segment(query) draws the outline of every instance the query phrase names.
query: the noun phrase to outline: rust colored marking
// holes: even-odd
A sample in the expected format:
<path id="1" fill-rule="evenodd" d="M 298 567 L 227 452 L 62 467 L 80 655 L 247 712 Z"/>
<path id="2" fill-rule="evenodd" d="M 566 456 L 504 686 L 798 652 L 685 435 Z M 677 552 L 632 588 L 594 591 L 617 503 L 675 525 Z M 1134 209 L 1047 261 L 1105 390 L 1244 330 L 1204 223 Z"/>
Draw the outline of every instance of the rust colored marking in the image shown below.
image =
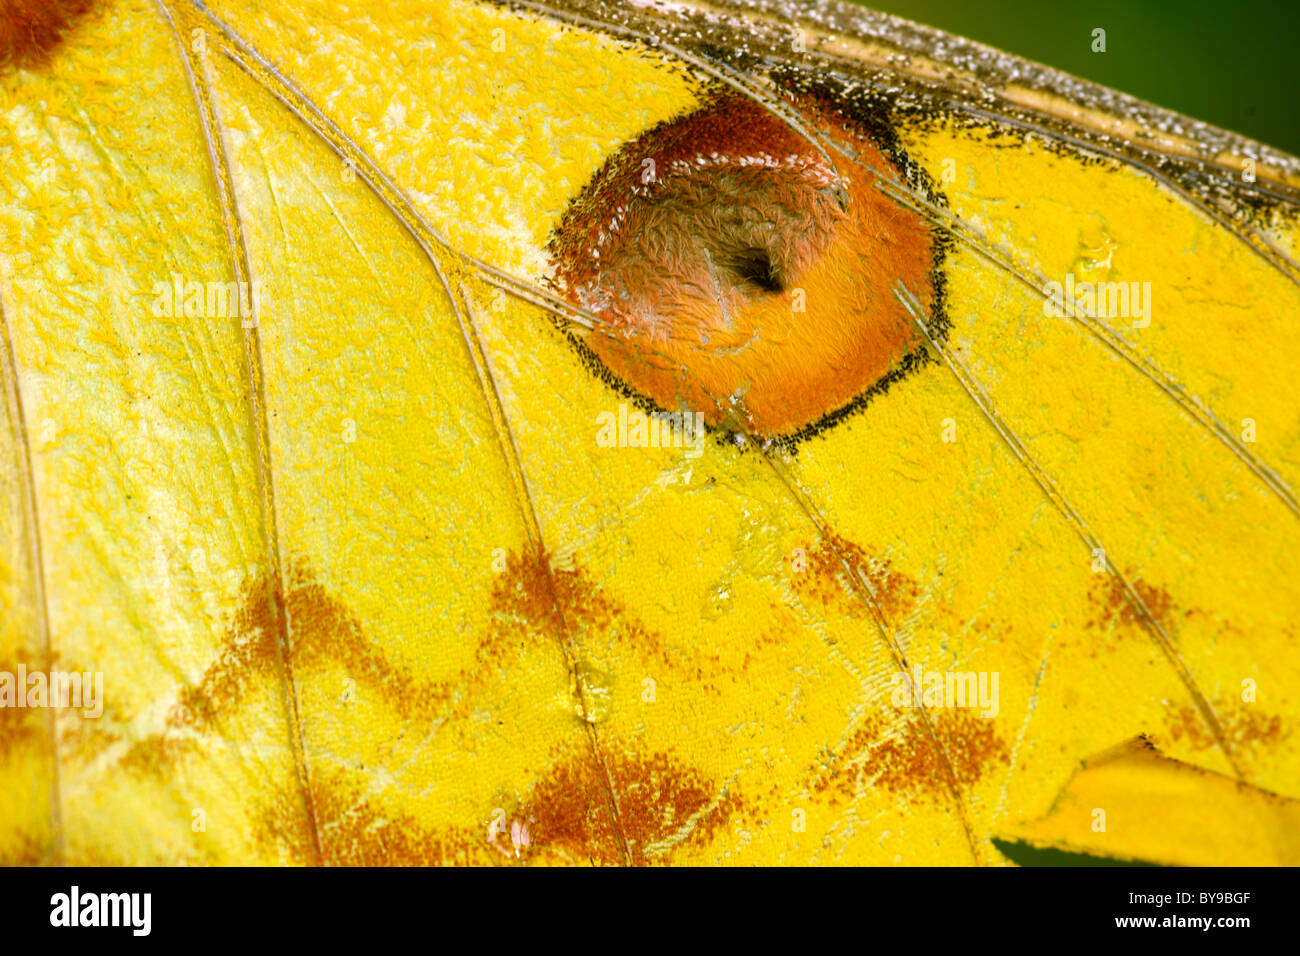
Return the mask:
<path id="1" fill-rule="evenodd" d="M 1276 748 L 1290 733 L 1279 716 L 1266 714 L 1258 710 L 1255 705 L 1219 700 L 1212 704 L 1221 724 L 1225 741 L 1235 752 L 1250 752 L 1259 747 Z M 1186 740 L 1193 749 L 1204 750 L 1216 747 L 1217 743 L 1206 728 L 1197 710 L 1189 704 L 1180 704 L 1167 714 L 1165 725 L 1167 735 L 1175 744 Z"/>
<path id="2" fill-rule="evenodd" d="M 316 772 L 312 775 L 312 797 L 318 823 L 322 863 L 334 866 L 411 866 L 491 864 L 483 834 L 462 827 L 433 831 L 364 791 L 365 780 L 356 780 L 343 772 Z M 261 816 L 262 835 L 271 843 L 285 848 L 291 862 L 306 866 L 314 861 L 314 848 L 307 828 L 302 794 L 295 789 L 281 794 Z"/>
<path id="3" fill-rule="evenodd" d="M 474 824 L 431 830 L 376 795 L 365 793 L 363 781 L 337 771 L 313 773 L 312 798 L 316 811 L 325 865 L 480 865 L 507 862 L 524 864 L 548 858 L 561 862 L 583 861 L 614 866 L 623 864 L 622 848 L 608 814 L 605 784 L 588 754 L 560 753 L 511 818 L 527 822 L 529 839 L 516 858 L 507 858 L 489 842 L 487 826 Z M 665 754 L 640 755 L 624 753 L 610 760 L 611 778 L 619 801 L 623 827 L 635 865 L 665 862 L 677 846 L 705 844 L 743 804 L 737 793 L 723 793 L 702 774 Z M 312 843 L 306 830 L 301 795 L 295 790 L 280 794 L 261 816 L 264 839 L 285 848 L 292 862 L 305 863 L 312 861 Z"/>
<path id="4" fill-rule="evenodd" d="M 13 751 L 21 748 L 43 735 L 44 731 L 38 716 L 42 714 L 42 710 L 29 708 L 3 707 L 0 711 L 0 758 L 6 757 Z"/>
<path id="5" fill-rule="evenodd" d="M 606 759 L 619 808 L 620 822 L 634 866 L 665 861 L 673 847 L 684 844 L 704 845 L 744 804 L 737 792 L 725 793 L 700 772 L 666 753 L 639 754 L 614 747 Z M 532 829 L 532 842 L 540 848 L 555 847 L 602 865 L 622 865 L 622 849 L 606 809 L 605 786 L 589 755 L 562 758 L 541 780 L 526 803 L 531 817 L 536 821 Z"/>
<path id="6" fill-rule="evenodd" d="M 140 775 L 162 778 L 168 774 L 179 760 L 201 748 L 194 740 L 180 738 L 165 733 L 152 735 L 133 742 L 119 760 L 118 765 L 121 769 Z"/>
<path id="7" fill-rule="evenodd" d="M 521 629 L 533 638 L 553 638 L 564 626 L 589 649 L 615 642 L 645 657 L 655 657 L 673 665 L 661 639 L 590 580 L 582 569 L 557 567 L 545 551 L 509 555 L 506 572 L 492 593 L 492 610 L 521 626 L 493 638 L 489 654 L 499 653 L 506 642 L 519 639 Z M 701 774 L 665 754 L 631 755 L 623 748 L 604 758 L 620 815 L 619 825 L 635 866 L 653 862 L 679 841 L 705 842 L 740 804 L 733 794 L 721 795 Z M 530 847 L 525 856 L 550 850 L 609 866 L 623 863 L 623 845 L 609 812 L 607 784 L 589 752 L 577 756 L 561 757 L 532 792 L 520 816 L 529 821 Z"/>
<path id="8" fill-rule="evenodd" d="M 583 344 L 614 380 L 661 409 L 700 411 L 709 426 L 782 439 L 804 433 L 918 363 L 924 354 L 913 320 L 891 291 L 899 279 L 915 292 L 931 316 L 940 299 L 933 274 L 941 249 L 921 216 L 889 199 L 863 171 L 842 158 L 831 160 L 749 97 L 725 92 L 692 114 L 659 125 L 617 151 L 569 208 L 549 242 L 557 291 L 602 320 Z M 904 178 L 889 149 L 842 119 L 821 115 L 816 122 L 841 131 L 862 162 L 885 174 Z M 821 104 L 805 97 L 797 107 L 815 113 Z"/>
<path id="9" fill-rule="evenodd" d="M 474 709 L 476 696 L 522 648 L 552 641 L 563 618 L 589 651 L 617 642 L 645 658 L 654 658 L 674 666 L 662 640 L 592 582 L 583 570 L 554 567 L 546 553 L 510 554 L 506 570 L 494 584 L 490 603 L 499 623 L 479 639 L 474 665 L 444 682 L 421 681 L 388 659 L 369 637 L 355 613 L 325 587 L 304 562 L 292 562 L 286 574 L 289 595 L 284 603 L 290 631 L 290 660 L 299 675 L 326 666 L 335 666 L 365 685 L 406 718 L 426 721 L 441 716 L 467 715 Z M 121 767 L 161 777 L 178 760 L 202 747 L 201 740 L 182 731 L 212 731 L 239 706 L 251 685 L 281 680 L 276 627 L 278 594 L 264 576 L 248 582 L 221 649 L 197 683 L 182 688 L 167 719 L 168 731 L 135 741 L 121 759 Z"/>
<path id="10" fill-rule="evenodd" d="M 297 562 L 286 572 L 289 591 L 285 605 L 290 632 L 289 660 L 308 674 L 313 668 L 332 663 L 363 684 L 382 689 L 382 698 L 406 718 L 430 719 L 442 713 L 458 688 L 473 687 L 473 675 L 460 675 L 465 679 L 442 683 L 421 681 L 394 665 L 369 639 L 355 613 L 325 589 L 307 565 Z M 167 719 L 169 730 L 210 730 L 222 718 L 235 711 L 253 682 L 280 680 L 280 660 L 276 625 L 278 594 L 266 577 L 260 576 L 245 585 L 242 600 L 216 658 L 196 684 L 183 687 Z M 124 756 L 121 765 L 147 773 L 163 774 L 168 766 L 198 745 L 194 740 L 165 733 L 135 741 Z"/>
<path id="11" fill-rule="evenodd" d="M 1096 609 L 1096 617 L 1086 623 L 1087 627 L 1107 628 L 1118 624 L 1117 630 L 1132 629 L 1145 629 L 1141 618 L 1119 583 L 1109 576 L 1098 581 L 1090 592 L 1090 599 Z M 1180 611 L 1168 591 L 1137 578 L 1130 573 L 1128 578 L 1134 590 L 1157 622 L 1169 630 Z M 1195 612 L 1191 609 L 1181 611 L 1182 617 L 1189 617 Z"/>
<path id="12" fill-rule="evenodd" d="M 948 779 L 941 756 L 918 715 L 911 715 L 900 733 L 891 733 L 887 721 L 878 717 L 866 719 L 838 753 L 832 753 L 814 776 L 809 788 L 820 793 L 829 792 L 850 799 L 863 787 L 878 787 L 914 800 L 946 799 L 950 793 Z M 994 722 L 965 709 L 930 711 L 936 739 L 946 752 L 959 787 L 964 791 L 978 783 L 992 768 L 1009 765 L 1010 751 L 994 729 Z"/>
<path id="13" fill-rule="evenodd" d="M 309 671 L 328 662 L 333 663 L 358 680 L 382 689 L 383 696 L 405 717 L 429 719 L 438 715 L 454 692 L 456 683 L 438 683 L 419 680 L 391 662 L 367 636 L 355 613 L 318 582 L 306 565 L 299 563 L 292 566 L 288 574 L 289 595 L 286 605 L 291 647 L 290 658 L 296 672 L 299 666 Z"/>
<path id="14" fill-rule="evenodd" d="M 24 747 L 45 734 L 42 709 L 12 706 L 0 707 L 0 758 L 6 757 L 12 752 Z M 18 667 L 14 661 L 0 661 L 0 671 L 15 676 L 13 689 L 15 706 L 20 697 L 26 702 L 27 686 L 18 686 L 17 679 Z M 28 672 L 45 672 L 45 666 L 26 663 Z"/>
<path id="15" fill-rule="evenodd" d="M 0 67 L 12 64 L 28 68 L 41 66 L 66 38 L 76 25 L 100 5 L 94 0 L 0 0 Z"/>
<path id="16" fill-rule="evenodd" d="M 297 562 L 287 570 L 288 597 L 284 604 L 289 627 L 289 658 L 294 667 L 307 671 L 331 662 L 359 680 L 384 689 L 384 696 L 405 716 L 433 716 L 450 694 L 450 688 L 418 680 L 394 665 L 371 643 L 355 613 L 321 584 L 307 565 Z M 185 689 L 171 718 L 175 725 L 206 724 L 232 709 L 243 695 L 247 682 L 256 677 L 278 676 L 279 662 L 276 628 L 278 595 L 263 577 L 246 586 L 243 602 L 222 651 L 196 687 Z"/>
<path id="17" fill-rule="evenodd" d="M 895 623 L 907 617 L 917 605 L 921 591 L 915 581 L 893 570 L 891 561 L 872 554 L 860 546 L 836 534 L 829 539 L 822 539 L 806 551 L 806 571 L 790 570 L 792 588 L 801 599 L 812 598 L 849 616 L 865 614 L 866 610 L 856 592 L 841 557 L 848 562 L 854 573 L 869 582 L 876 596 L 876 601 L 887 621 Z"/>
<path id="18" fill-rule="evenodd" d="M 279 595 L 266 577 L 260 576 L 245 585 L 241 604 L 229 629 L 227 638 L 214 662 L 208 666 L 199 684 L 181 689 L 177 706 L 169 713 L 168 724 L 173 727 L 209 726 L 220 716 L 230 711 L 243 696 L 247 684 L 252 680 L 278 673 L 279 667 L 277 626 Z"/>
<path id="19" fill-rule="evenodd" d="M 48 865 L 54 861 L 50 857 L 49 847 L 53 840 L 48 840 L 43 844 L 29 834 L 19 834 L 16 845 L 6 854 L 0 854 L 0 866 L 29 866 Z"/>
<path id="20" fill-rule="evenodd" d="M 571 635 L 590 650 L 602 644 L 616 643 L 637 653 L 644 659 L 656 659 L 671 667 L 673 660 L 660 635 L 650 630 L 624 605 L 610 596 L 579 566 L 568 568 L 556 565 L 550 556 L 543 550 L 509 554 L 506 569 L 492 590 L 491 610 L 505 619 L 508 626 L 488 637 L 480 648 L 480 657 L 485 660 L 494 659 L 506 650 L 511 641 L 542 638 L 554 639 L 567 623 Z"/>
<path id="21" fill-rule="evenodd" d="M 571 605 L 575 588 L 574 576 L 577 572 L 571 572 L 567 586 L 561 587 L 558 570 L 552 567 L 549 556 L 543 549 L 518 553 L 510 552 L 506 560 L 506 570 L 494 586 L 491 599 L 491 608 L 495 613 L 524 622 L 530 632 L 551 637 L 563 631 L 564 607 L 560 599 L 560 590 L 567 591 Z"/>
<path id="22" fill-rule="evenodd" d="M 55 707 L 53 688 L 46 680 L 46 701 L 53 710 L 61 760 L 92 755 L 101 751 L 105 745 L 118 738 L 104 727 L 116 717 L 111 701 L 98 700 L 102 711 L 100 718 L 86 718 L 81 709 L 70 701 L 67 705 Z M 14 749 L 26 746 L 35 741 L 43 741 L 42 749 L 48 749 L 47 708 L 0 707 L 0 758 Z M 48 675 L 56 671 L 83 673 L 86 669 L 60 663 L 59 656 L 56 652 L 51 658 L 49 666 L 31 661 L 23 662 L 28 676 L 39 672 Z M 14 662 L 0 662 L 0 670 L 16 676 L 18 668 Z M 28 688 L 15 686 L 15 695 L 26 695 Z"/>

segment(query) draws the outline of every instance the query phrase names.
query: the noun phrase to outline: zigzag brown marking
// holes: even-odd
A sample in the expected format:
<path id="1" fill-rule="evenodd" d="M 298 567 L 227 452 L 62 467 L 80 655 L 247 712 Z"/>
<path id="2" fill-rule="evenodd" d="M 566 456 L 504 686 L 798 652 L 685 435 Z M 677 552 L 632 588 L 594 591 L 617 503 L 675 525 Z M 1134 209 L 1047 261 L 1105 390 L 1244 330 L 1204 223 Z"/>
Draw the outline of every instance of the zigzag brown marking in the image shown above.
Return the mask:
<path id="1" fill-rule="evenodd" d="M 489 660 L 499 654 L 510 641 L 540 635 L 553 639 L 567 624 L 575 638 L 606 638 L 634 650 L 646 659 L 656 658 L 668 667 L 675 663 L 661 636 L 648 628 L 623 604 L 610 596 L 577 564 L 572 567 L 559 566 L 545 550 L 513 552 L 508 556 L 506 570 L 493 587 L 490 608 L 508 622 L 506 627 L 490 636 L 481 646 L 481 656 Z"/>
<path id="2" fill-rule="evenodd" d="M 443 713 L 458 688 L 473 684 L 472 675 L 461 674 L 463 679 L 440 683 L 419 680 L 392 663 L 370 640 L 355 613 L 320 583 L 309 566 L 298 561 L 287 572 L 288 596 L 284 600 L 264 575 L 249 581 L 217 656 L 196 684 L 183 687 L 167 718 L 168 731 L 135 742 L 123 759 L 124 766 L 156 774 L 194 747 L 194 742 L 172 733 L 176 731 L 209 731 L 236 710 L 253 682 L 280 680 L 279 648 L 277 642 L 278 603 L 283 600 L 291 637 L 287 656 L 300 676 L 329 663 L 339 667 L 358 681 L 382 689 L 382 697 L 405 718 L 428 720 Z"/>
<path id="3" fill-rule="evenodd" d="M 623 863 L 622 846 L 606 811 L 605 783 L 587 753 L 575 754 L 561 750 L 510 818 L 527 822 L 530 838 L 516 859 L 491 846 L 486 823 L 431 829 L 362 788 L 365 782 L 337 771 L 316 774 L 311 785 L 325 865 L 480 865 L 501 862 L 582 861 L 614 867 Z M 704 845 L 744 807 L 744 801 L 733 791 L 723 793 L 705 774 L 665 753 L 643 753 L 619 748 L 609 759 L 611 779 L 619 803 L 622 826 L 635 866 L 666 862 L 679 845 Z M 291 862 L 309 863 L 314 855 L 301 809 L 301 796 L 292 791 L 282 794 L 262 815 L 263 838 L 287 848 Z"/>

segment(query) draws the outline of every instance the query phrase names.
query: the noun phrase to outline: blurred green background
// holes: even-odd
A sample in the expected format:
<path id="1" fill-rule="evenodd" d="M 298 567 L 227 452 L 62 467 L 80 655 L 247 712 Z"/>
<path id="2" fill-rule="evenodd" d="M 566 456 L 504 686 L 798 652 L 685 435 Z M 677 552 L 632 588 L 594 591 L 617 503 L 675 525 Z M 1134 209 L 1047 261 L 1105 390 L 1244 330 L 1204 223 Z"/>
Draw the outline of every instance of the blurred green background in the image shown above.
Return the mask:
<path id="1" fill-rule="evenodd" d="M 1300 156 L 1300 0 L 1268 0 L 1246 4 L 1200 0 L 1101 0 L 1071 4 L 1025 0 L 874 0 L 862 4 L 963 36 L 1114 88 Z M 1099 27 L 1106 29 L 1106 53 L 1092 53 L 1092 30 Z"/>

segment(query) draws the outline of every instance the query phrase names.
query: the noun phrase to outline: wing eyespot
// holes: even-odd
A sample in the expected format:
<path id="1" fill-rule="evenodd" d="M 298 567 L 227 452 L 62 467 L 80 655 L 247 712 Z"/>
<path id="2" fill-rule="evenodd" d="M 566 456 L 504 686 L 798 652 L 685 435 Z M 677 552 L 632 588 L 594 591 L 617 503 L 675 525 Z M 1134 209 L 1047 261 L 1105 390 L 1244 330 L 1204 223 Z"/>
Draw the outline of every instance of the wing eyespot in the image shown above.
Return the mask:
<path id="1" fill-rule="evenodd" d="M 723 92 L 693 112 L 657 126 L 620 148 L 571 203 L 549 240 L 553 283 L 560 293 L 601 319 L 580 345 L 606 378 L 661 410 L 700 412 L 709 427 L 787 443 L 816 432 L 863 404 L 893 381 L 921 366 L 924 350 L 913 321 L 890 291 L 898 279 L 914 290 L 930 315 L 941 310 L 941 284 L 937 272 L 944 245 L 919 214 L 885 195 L 858 163 L 866 163 L 888 175 L 902 175 L 894 147 L 880 145 L 866 130 L 835 118 L 824 121 L 850 140 L 857 163 L 819 149 L 751 98 Z"/>

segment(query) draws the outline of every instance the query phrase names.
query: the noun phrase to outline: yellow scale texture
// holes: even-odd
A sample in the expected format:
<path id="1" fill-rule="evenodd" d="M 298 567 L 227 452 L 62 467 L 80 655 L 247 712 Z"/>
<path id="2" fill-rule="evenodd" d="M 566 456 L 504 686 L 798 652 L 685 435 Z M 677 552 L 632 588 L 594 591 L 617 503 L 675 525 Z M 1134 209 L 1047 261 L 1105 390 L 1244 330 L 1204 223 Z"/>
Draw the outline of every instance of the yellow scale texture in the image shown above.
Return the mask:
<path id="1" fill-rule="evenodd" d="M 594 374 L 545 310 L 501 294 L 452 249 L 534 284 L 547 275 L 546 240 L 570 202 L 620 144 L 699 105 L 707 85 L 685 65 L 603 34 L 469 0 L 356 4 L 221 0 L 208 6 L 324 114 L 409 199 L 428 251 L 337 149 L 228 55 L 216 27 L 186 5 L 121 0 L 92 15 L 44 65 L 0 75 L 0 300 L 6 337 L 0 440 L 0 665 L 103 672 L 104 712 L 0 710 L 0 863 L 1004 863 L 995 836 L 1122 858 L 1178 862 L 1295 861 L 1296 715 L 1297 514 L 1157 384 L 1071 319 L 1044 316 L 1042 296 L 960 243 L 945 260 L 950 353 L 1079 518 L 1065 516 L 943 363 L 928 366 L 788 456 L 708 442 L 698 459 L 671 448 L 599 448 L 596 416 L 628 400 Z M 1118 162 L 1084 163 L 1034 137 L 1009 141 L 972 122 L 940 119 L 898 130 L 901 144 L 947 193 L 951 213 L 1052 280 L 1151 282 L 1152 321 L 1098 320 L 1211 411 L 1289 486 L 1300 480 L 1296 284 L 1168 188 Z M 923 670 L 998 672 L 998 715 L 895 707 L 892 643 Z M 1246 787 L 1198 714 L 1190 690 L 1079 534 L 1083 526 L 1158 621 L 1219 722 Z M 255 284 L 256 321 L 158 306 L 173 281 Z M 1240 805 L 1215 841 L 1188 846 L 1200 801 Z M 1081 766 L 1142 733 L 1164 757 L 1140 749 Z M 1091 827 L 1097 805 L 1112 807 L 1107 832 Z M 1296 243 L 1295 220 L 1281 219 L 1278 241 Z"/>

